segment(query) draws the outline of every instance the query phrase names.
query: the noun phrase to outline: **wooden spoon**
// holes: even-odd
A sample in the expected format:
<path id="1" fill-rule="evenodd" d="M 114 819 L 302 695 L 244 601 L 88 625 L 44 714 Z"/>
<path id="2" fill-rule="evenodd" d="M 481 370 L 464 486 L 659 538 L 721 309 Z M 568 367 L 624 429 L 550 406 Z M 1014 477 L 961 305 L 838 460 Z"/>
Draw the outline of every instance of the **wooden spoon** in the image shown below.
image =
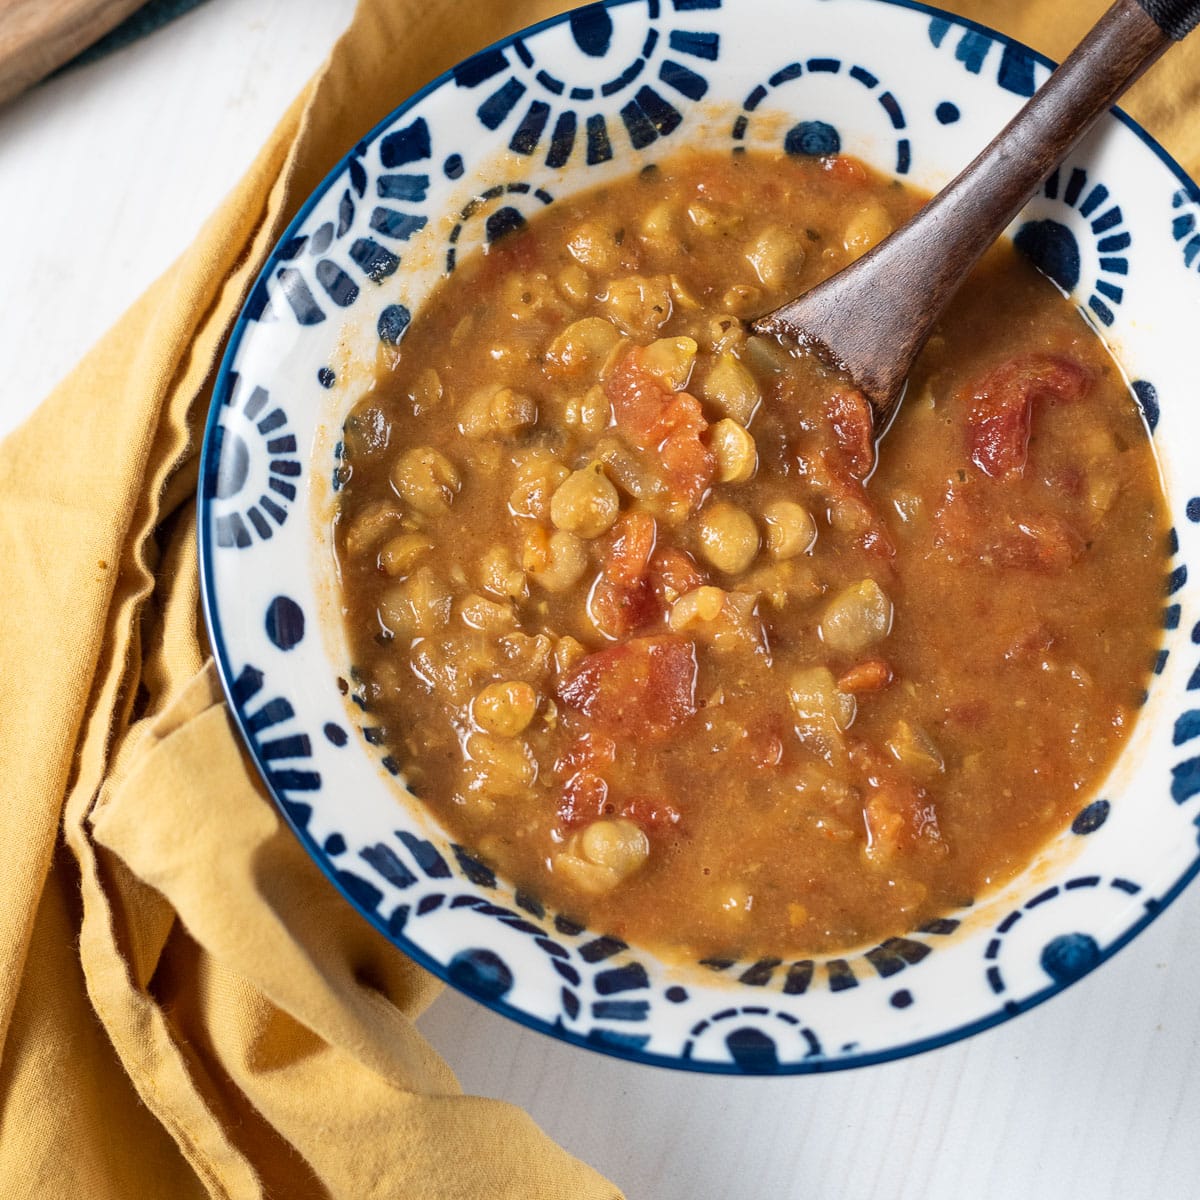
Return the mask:
<path id="1" fill-rule="evenodd" d="M 794 300 L 752 322 L 755 331 L 813 351 L 847 374 L 871 404 L 877 436 L 885 432 L 899 405 L 908 373 L 942 311 L 972 268 L 1051 173 L 1125 90 L 1177 40 L 1181 40 L 1200 20 L 1200 0 L 1117 0 L 1068 58 L 980 155 L 909 221 L 857 261 Z"/>
<path id="2" fill-rule="evenodd" d="M 0 0 L 0 104 L 31 86 L 92 44 L 144 4 L 146 0 Z"/>

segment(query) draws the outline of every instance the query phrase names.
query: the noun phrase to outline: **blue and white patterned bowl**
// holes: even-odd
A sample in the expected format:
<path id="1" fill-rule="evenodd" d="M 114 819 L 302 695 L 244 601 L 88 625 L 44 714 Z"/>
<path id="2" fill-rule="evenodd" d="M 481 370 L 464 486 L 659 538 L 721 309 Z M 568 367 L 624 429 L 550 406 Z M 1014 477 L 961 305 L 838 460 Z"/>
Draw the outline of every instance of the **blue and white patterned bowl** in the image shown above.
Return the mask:
<path id="1" fill-rule="evenodd" d="M 669 968 L 645 951 L 566 920 L 512 889 L 402 793 L 368 712 L 357 708 L 332 571 L 328 532 L 342 419 L 369 383 L 381 342 L 395 344 L 435 283 L 461 255 L 569 194 L 639 168 L 689 141 L 715 147 L 781 145 L 799 155 L 842 150 L 931 191 L 951 177 L 1049 74 L 1049 64 L 1015 42 L 917 5 L 887 0 L 631 0 L 586 8 L 505 40 L 436 81 L 363 138 L 306 203 L 269 259 L 231 336 L 206 430 L 199 509 L 205 609 L 230 705 L 268 789 L 314 859 L 368 921 L 421 964 L 502 1014 L 579 1045 L 648 1063 L 727 1073 L 813 1072 L 883 1061 L 949 1042 L 1028 1009 L 1091 970 L 1137 934 L 1197 873 L 1200 791 L 1200 604 L 1187 576 L 1200 551 L 1200 412 L 1195 403 L 1195 337 L 1200 325 L 1200 191 L 1146 134 L 1116 114 L 1051 178 L 1013 228 L 1018 244 L 1078 302 L 1124 363 L 1157 445 L 1175 522 L 1163 615 L 1164 637 L 1141 720 L 1101 793 L 1011 886 L 898 939 L 833 959 L 715 963 Z"/>

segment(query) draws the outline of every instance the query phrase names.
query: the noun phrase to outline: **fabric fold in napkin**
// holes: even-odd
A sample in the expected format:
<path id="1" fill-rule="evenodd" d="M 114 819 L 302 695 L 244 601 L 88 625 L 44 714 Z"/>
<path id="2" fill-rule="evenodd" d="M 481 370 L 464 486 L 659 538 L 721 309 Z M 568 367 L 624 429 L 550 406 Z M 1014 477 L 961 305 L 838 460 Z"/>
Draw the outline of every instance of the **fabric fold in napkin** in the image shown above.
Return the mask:
<path id="1" fill-rule="evenodd" d="M 8 1197 L 417 1197 L 421 1200 L 613 1200 L 618 1190 L 554 1144 L 516 1107 L 466 1095 L 413 1023 L 440 986 L 375 933 L 330 887 L 278 817 L 242 752 L 221 697 L 199 617 L 194 497 L 201 433 L 224 340 L 258 268 L 294 211 L 358 135 L 443 68 L 503 35 L 566 6 L 544 0 L 471 3 L 460 0 L 362 0 L 351 27 L 193 247 L 160 279 L 27 422 L 0 446 L 0 923 L 0 1193 Z M 1200 164 L 1200 41 L 1173 52 L 1139 87 L 1129 105 L 1193 172 Z M 1070 7 L 1033 0 L 996 7 L 972 0 L 952 5 L 1060 57 L 1104 7 L 1095 0 Z"/>

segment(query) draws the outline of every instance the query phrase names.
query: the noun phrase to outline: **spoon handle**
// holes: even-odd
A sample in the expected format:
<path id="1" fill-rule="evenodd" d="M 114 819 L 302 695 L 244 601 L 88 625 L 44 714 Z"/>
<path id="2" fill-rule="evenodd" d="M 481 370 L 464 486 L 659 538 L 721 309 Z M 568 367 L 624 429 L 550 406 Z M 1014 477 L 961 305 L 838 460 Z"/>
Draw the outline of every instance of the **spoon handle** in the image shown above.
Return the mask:
<path id="1" fill-rule="evenodd" d="M 788 338 L 827 353 L 846 369 L 873 406 L 877 433 L 883 433 L 895 409 L 908 371 L 937 319 L 964 278 L 1048 176 L 1115 101 L 1170 45 L 1200 21 L 1200 0 L 1117 0 L 1079 45 L 991 143 L 961 173 L 903 227 L 850 266 L 803 295 L 753 323 L 756 330 Z"/>

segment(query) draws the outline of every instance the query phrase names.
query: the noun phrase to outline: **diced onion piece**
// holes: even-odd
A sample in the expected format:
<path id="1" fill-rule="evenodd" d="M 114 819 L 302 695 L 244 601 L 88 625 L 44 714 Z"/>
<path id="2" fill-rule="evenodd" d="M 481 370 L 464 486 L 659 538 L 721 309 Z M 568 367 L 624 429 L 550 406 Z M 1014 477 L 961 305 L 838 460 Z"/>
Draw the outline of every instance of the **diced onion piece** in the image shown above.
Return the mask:
<path id="1" fill-rule="evenodd" d="M 858 707 L 854 697 L 838 691 L 831 671 L 824 667 L 814 667 L 799 671 L 792 678 L 788 692 L 798 733 L 815 741 L 820 749 L 825 750 L 841 745 L 841 734 L 852 724 Z"/>
<path id="2" fill-rule="evenodd" d="M 944 771 L 944 760 L 933 741 L 924 730 L 900 719 L 886 745 L 888 751 L 902 767 L 918 777 L 928 778 Z"/>
<path id="3" fill-rule="evenodd" d="M 457 605 L 457 614 L 468 627 L 484 632 L 497 633 L 509 631 L 515 627 L 516 621 L 514 610 L 510 604 L 497 602 L 474 593 L 463 598 Z"/>
<path id="4" fill-rule="evenodd" d="M 426 368 L 418 374 L 408 390 L 408 396 L 413 407 L 414 415 L 418 416 L 438 405 L 444 394 L 443 384 L 437 371 L 432 368 Z"/>

